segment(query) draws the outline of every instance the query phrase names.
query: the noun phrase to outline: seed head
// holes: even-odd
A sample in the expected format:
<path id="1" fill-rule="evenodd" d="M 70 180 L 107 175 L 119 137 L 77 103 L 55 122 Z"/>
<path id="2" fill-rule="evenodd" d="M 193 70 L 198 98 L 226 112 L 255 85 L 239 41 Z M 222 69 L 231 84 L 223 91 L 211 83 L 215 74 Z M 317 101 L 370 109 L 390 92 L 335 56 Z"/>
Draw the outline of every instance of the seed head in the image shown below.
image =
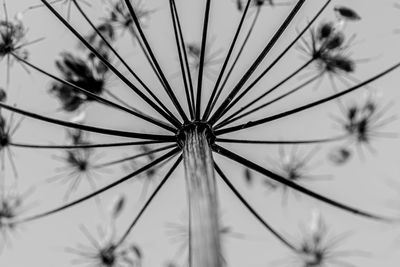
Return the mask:
<path id="1" fill-rule="evenodd" d="M 105 81 L 108 70 L 102 63 L 95 59 L 90 57 L 87 60 L 67 52 L 61 53 L 61 59 L 56 61 L 56 66 L 64 80 L 97 95 L 101 95 L 104 91 Z M 71 112 L 78 110 L 83 104 L 94 100 L 93 98 L 83 92 L 79 91 L 68 85 L 58 82 L 54 82 L 49 91 L 52 94 L 61 101 L 62 108 L 64 111 Z"/>
<path id="2" fill-rule="evenodd" d="M 24 43 L 27 31 L 22 21 L 18 16 L 12 21 L 0 20 L 0 59 L 15 52 L 19 57 L 26 59 L 28 56 L 28 51 L 21 49 L 24 45 Z"/>

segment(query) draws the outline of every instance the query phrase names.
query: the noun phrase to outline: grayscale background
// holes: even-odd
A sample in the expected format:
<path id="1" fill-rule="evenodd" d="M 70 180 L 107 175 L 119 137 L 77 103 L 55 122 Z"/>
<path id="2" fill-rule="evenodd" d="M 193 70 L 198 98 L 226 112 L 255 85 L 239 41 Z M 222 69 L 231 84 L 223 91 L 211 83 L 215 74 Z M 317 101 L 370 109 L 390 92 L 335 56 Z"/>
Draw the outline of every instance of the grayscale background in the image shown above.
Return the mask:
<path id="1" fill-rule="evenodd" d="M 339 246 L 339 250 L 353 250 L 366 252 L 343 258 L 353 266 L 374 267 L 398 267 L 400 262 L 400 225 L 387 225 L 364 219 L 328 206 L 305 196 L 295 195 L 290 190 L 287 203 L 283 204 L 281 191 L 269 193 L 261 184 L 262 177 L 254 174 L 256 181 L 253 187 L 246 186 L 243 177 L 243 168 L 217 155 L 216 160 L 231 180 L 260 214 L 281 232 L 296 241 L 301 237 L 301 225 L 308 228 L 312 211 L 318 210 L 329 225 L 332 235 L 349 233 Z M 98 225 L 108 225 L 107 211 L 115 198 L 124 193 L 129 202 L 116 226 L 121 234 L 143 204 L 141 197 L 143 183 L 139 181 L 125 183 L 101 195 L 101 207 L 92 200 L 61 213 L 18 227 L 12 237 L 10 246 L 0 254 L 0 267 L 61 267 L 76 266 L 71 261 L 77 257 L 66 252 L 65 248 L 88 242 L 79 228 L 82 224 L 95 234 Z M 322 146 L 313 160 L 312 173 L 330 176 L 328 180 L 303 183 L 306 187 L 348 204 L 381 214 L 398 216 L 400 210 L 391 204 L 400 202 L 400 170 L 399 159 L 400 143 L 398 138 L 379 138 L 372 143 L 375 153 L 364 148 L 345 166 L 334 166 L 327 158 L 327 153 L 338 145 L 334 144 Z M 400 27 L 400 9 L 395 8 L 395 0 L 335 0 L 319 21 L 334 19 L 333 6 L 346 5 L 356 10 L 363 17 L 360 22 L 348 24 L 345 30 L 348 35 L 355 33 L 357 37 L 350 49 L 352 57 L 359 60 L 354 77 L 361 81 L 400 61 L 400 34 L 395 33 Z M 140 245 L 144 254 L 144 267 L 160 267 L 175 259 L 182 267 L 188 250 L 179 251 L 183 240 L 174 241 L 167 225 L 173 223 L 185 226 L 187 221 L 185 183 L 181 166 L 153 202 L 129 237 L 129 241 Z M 224 238 L 225 258 L 229 267 L 298 266 L 290 263 L 290 252 L 255 220 L 223 184 L 219 182 L 218 186 L 223 226 L 228 226 L 233 233 Z M 13 152 L 19 175 L 15 180 L 7 159 L 5 174 L 9 183 L 18 183 L 18 188 L 23 191 L 34 187 L 34 191 L 28 200 L 32 204 L 26 214 L 34 214 L 62 204 L 66 188 L 62 184 L 45 182 L 63 165 L 52 156 L 61 154 L 56 151 L 36 151 L 14 148 Z M 337 104 L 333 102 L 260 127 L 230 135 L 237 138 L 282 139 L 302 139 L 334 136 L 340 132 L 332 117 L 340 113 Z M 24 21 L 29 28 L 28 40 L 45 37 L 43 41 L 29 47 L 30 61 L 53 73 L 57 73 L 53 63 L 61 51 L 77 51 L 77 41 L 45 7 L 23 13 Z M 27 110 L 67 120 L 71 119 L 71 115 L 58 111 L 59 103 L 47 93 L 51 80 L 32 70 L 29 75 L 16 61 L 12 66 L 8 102 Z M 146 33 L 154 50 L 180 99 L 184 101 L 184 90 L 178 75 L 179 68 L 167 0 L 146 0 L 144 5 L 155 10 L 147 24 Z M 253 61 L 288 13 L 291 7 L 265 7 L 251 40 L 228 86 L 233 84 Z M 240 17 L 233 0 L 213 0 L 209 35 L 211 42 L 210 51 L 222 50 L 218 55 L 222 60 Z M 400 109 L 399 100 L 400 69 L 367 87 L 342 99 L 346 103 L 353 103 L 374 96 L 383 104 L 394 102 L 387 115 L 397 115 Z M 97 104 L 92 104 L 86 111 L 86 122 L 91 125 L 151 133 L 162 133 L 157 128 Z M 15 136 L 15 140 L 34 143 L 62 143 L 65 139 L 65 132 L 62 128 L 26 118 Z M 200 42 L 204 0 L 177 0 L 185 37 L 188 42 Z M 166 99 L 137 46 L 130 38 L 125 38 L 118 43 L 119 51 L 150 85 Z M 333 93 L 326 79 L 318 88 L 310 88 L 252 117 L 258 118 L 283 111 Z M 271 61 L 318 10 L 324 1 L 309 0 L 262 66 Z M 277 158 L 278 146 L 224 145 L 262 165 L 270 166 L 269 158 Z M 258 92 L 273 84 L 304 61 L 293 49 L 257 88 Z M 140 109 L 154 115 L 152 111 L 114 77 L 110 81 L 110 86 L 119 95 Z M 9 17 L 41 2 L 35 0 L 7 0 Z M 96 176 L 96 186 L 106 185 L 122 176 L 121 169 L 113 168 Z M 133 148 L 102 150 L 101 161 L 133 153 Z M 72 9 L 70 23 L 83 34 L 90 30 L 76 10 Z M 221 66 L 217 64 L 205 71 L 210 74 L 205 80 L 205 92 L 211 91 L 213 75 Z M 95 0 L 92 10 L 83 5 L 94 19 L 103 15 L 100 0 Z M 92 189 L 83 181 L 78 191 L 72 194 L 71 199 L 87 194 Z M 395 133 L 400 132 L 399 120 L 395 120 L 381 131 Z M 122 141 L 121 139 L 92 134 L 92 140 L 108 142 Z M 5 61 L 0 63 L 0 84 L 5 87 Z M 298 149 L 306 152 L 313 148 L 305 146 Z M 155 187 L 154 183 L 149 186 L 147 197 Z M 65 14 L 65 5 L 55 5 Z M 4 20 L 4 12 L 1 7 L 0 16 Z M 338 81 L 340 88 L 347 87 Z M 291 86 L 300 80 L 295 78 Z"/>

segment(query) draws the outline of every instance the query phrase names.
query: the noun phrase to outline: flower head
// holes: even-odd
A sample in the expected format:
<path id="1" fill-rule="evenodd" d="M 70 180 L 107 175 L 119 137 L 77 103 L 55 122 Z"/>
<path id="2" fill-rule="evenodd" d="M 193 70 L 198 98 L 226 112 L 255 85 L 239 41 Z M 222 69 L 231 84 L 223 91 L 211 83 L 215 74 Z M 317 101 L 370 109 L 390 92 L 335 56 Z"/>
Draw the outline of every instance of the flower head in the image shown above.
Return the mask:
<path id="1" fill-rule="evenodd" d="M 0 251 L 10 242 L 11 234 L 15 229 L 17 225 L 13 221 L 24 212 L 25 212 L 27 208 L 25 204 L 27 196 L 31 192 L 27 192 L 22 194 L 15 190 L 15 187 L 8 190 L 0 187 Z"/>
<path id="2" fill-rule="evenodd" d="M 361 104 L 354 104 L 344 107 L 344 111 L 343 118 L 335 118 L 340 125 L 342 129 L 357 145 L 361 145 L 371 149 L 371 143 L 374 138 L 387 136 L 391 135 L 378 130 L 394 120 L 396 116 L 386 117 L 385 115 L 390 105 L 380 106 L 376 100 L 370 98 Z"/>
<path id="3" fill-rule="evenodd" d="M 16 178 L 18 177 L 18 174 L 16 164 L 14 161 L 14 155 L 11 147 L 13 136 L 21 126 L 23 119 L 15 120 L 14 114 L 11 114 L 7 119 L 3 114 L 0 109 L 0 156 L 3 160 L 1 163 L 1 169 L 3 172 L 5 168 L 5 164 L 4 160 L 6 156 L 11 164 L 12 169 Z M 4 99 L 6 99 L 7 94 L 3 91 L 0 91 Z"/>
<path id="4" fill-rule="evenodd" d="M 331 237 L 328 226 L 318 212 L 314 212 L 310 223 L 308 229 L 302 229 L 302 237 L 294 253 L 291 258 L 295 264 L 295 266 L 308 267 L 350 266 L 353 266 L 341 258 L 358 254 L 365 254 L 360 251 L 356 251 L 342 250 L 338 249 L 338 246 L 348 234 L 339 235 L 335 237 Z"/>
<path id="5" fill-rule="evenodd" d="M 140 166 L 144 163 L 148 164 L 156 159 L 155 154 L 150 152 L 154 149 L 151 146 L 147 145 L 141 145 L 139 149 L 141 155 L 142 154 L 147 154 L 144 156 L 144 160 L 140 160 L 134 159 L 130 160 L 125 164 L 123 165 L 123 169 L 129 172 L 131 172 L 135 170 Z M 158 172 L 162 165 L 159 165 L 161 166 L 150 168 L 148 169 L 138 176 L 138 178 L 143 184 L 142 190 L 140 198 L 144 199 L 145 198 L 150 186 L 156 182 L 158 177 Z"/>
<path id="6" fill-rule="evenodd" d="M 82 263 L 86 263 L 90 266 L 107 267 L 140 267 L 143 256 L 142 252 L 139 246 L 135 244 L 128 244 L 125 242 L 120 243 L 115 234 L 115 220 L 121 212 L 123 208 L 124 198 L 119 198 L 111 211 L 110 223 L 104 227 L 99 227 L 100 240 L 96 238 L 83 226 L 81 226 L 81 230 L 91 244 L 89 245 L 78 244 L 77 248 L 67 248 L 68 252 L 75 254 L 80 258 L 77 262 Z"/>
<path id="7" fill-rule="evenodd" d="M 133 19 L 125 5 L 122 0 L 118 0 L 112 3 L 110 8 L 108 8 L 109 15 L 107 20 L 118 28 L 127 29 L 133 25 Z M 141 24 L 146 24 L 147 20 L 148 20 L 150 15 L 153 11 L 145 8 L 141 0 L 138 0 L 133 6 L 137 17 Z"/>
<path id="8" fill-rule="evenodd" d="M 52 181 L 64 183 L 69 183 L 68 189 L 64 197 L 66 201 L 72 193 L 77 190 L 82 180 L 86 180 L 94 191 L 96 189 L 95 180 L 96 175 L 100 169 L 98 169 L 96 163 L 98 159 L 98 155 L 93 148 L 75 148 L 63 151 L 63 155 L 55 158 L 62 162 L 64 166 L 58 169 L 59 174 L 50 178 L 49 181 Z M 77 130 L 73 131 L 67 131 L 68 143 L 72 145 L 90 145 L 91 143 L 83 133 L 82 131 Z"/>
<path id="9" fill-rule="evenodd" d="M 297 152 L 297 146 L 293 146 L 291 152 L 289 153 L 282 148 L 284 147 L 280 147 L 279 151 L 279 155 L 278 159 L 270 159 L 272 165 L 275 169 L 275 172 L 283 177 L 288 180 L 296 183 L 299 182 L 314 180 L 321 177 L 309 174 L 311 168 L 310 163 L 317 152 L 316 148 L 303 155 Z M 289 191 L 289 187 L 283 184 L 273 181 L 265 180 L 265 186 L 270 190 L 282 189 L 283 195 L 283 201 L 287 200 L 288 193 Z"/>
<path id="10" fill-rule="evenodd" d="M 344 73 L 353 73 L 355 70 L 355 61 L 348 56 L 346 52 L 348 46 L 345 35 L 342 31 L 338 30 L 336 24 L 332 22 L 324 22 L 315 30 L 311 30 L 310 33 L 311 39 L 309 44 L 306 40 L 300 47 L 300 50 L 306 53 L 316 65 L 321 74 L 327 73 L 336 75 Z"/>
<path id="11" fill-rule="evenodd" d="M 209 78 L 214 78 L 217 74 L 213 68 L 212 67 L 220 63 L 222 58 L 218 57 L 222 50 L 218 50 L 211 52 L 206 48 L 206 49 L 203 66 L 204 66 L 204 74 Z M 201 45 L 198 43 L 188 43 L 186 46 L 190 68 L 195 72 L 199 70 L 201 63 Z"/>
<path id="12" fill-rule="evenodd" d="M 67 52 L 61 53 L 61 59 L 56 61 L 56 66 L 65 81 L 77 86 L 97 95 L 101 95 L 105 89 L 104 87 L 106 83 L 106 76 L 108 70 L 103 63 L 96 59 L 91 57 L 84 59 Z M 54 82 L 49 91 L 52 94 L 61 101 L 62 109 L 65 111 L 70 112 L 78 110 L 83 104 L 94 100 L 92 97 L 70 86 L 60 82 Z"/>
<path id="13" fill-rule="evenodd" d="M 17 54 L 20 57 L 26 59 L 28 55 L 27 51 L 23 49 L 26 35 L 27 34 L 27 30 L 24 25 L 20 16 L 16 16 L 16 17 L 13 21 L 5 20 L 0 20 L 0 60 L 7 56 L 11 55 L 13 53 Z"/>

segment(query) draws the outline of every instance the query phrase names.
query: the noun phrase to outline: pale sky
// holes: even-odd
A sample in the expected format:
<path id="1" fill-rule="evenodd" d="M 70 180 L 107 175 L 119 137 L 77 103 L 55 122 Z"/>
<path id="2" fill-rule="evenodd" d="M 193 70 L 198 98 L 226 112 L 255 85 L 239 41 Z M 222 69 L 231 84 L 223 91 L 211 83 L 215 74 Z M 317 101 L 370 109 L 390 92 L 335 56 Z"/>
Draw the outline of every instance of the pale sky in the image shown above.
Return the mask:
<path id="1" fill-rule="evenodd" d="M 215 154 L 215 159 L 230 179 L 265 220 L 296 244 L 301 239 L 301 225 L 309 225 L 312 211 L 318 210 L 326 221 L 333 236 L 349 233 L 338 247 L 338 251 L 347 250 L 355 252 L 340 259 L 355 266 L 374 267 L 397 267 L 400 261 L 400 227 L 376 222 L 350 214 L 302 195 L 295 195 L 290 190 L 287 203 L 283 204 L 281 191 L 269 192 L 263 184 L 261 175 L 254 174 L 254 184 L 251 188 L 244 183 L 242 166 Z M 122 234 L 142 206 L 142 181 L 126 182 L 100 196 L 101 205 L 92 200 L 61 213 L 22 225 L 13 233 L 9 247 L 0 252 L 0 267 L 23 267 L 27 266 L 60 267 L 75 266 L 72 261 L 80 258 L 67 252 L 64 248 L 89 243 L 79 228 L 83 225 L 95 236 L 98 226 L 108 225 L 107 210 L 114 199 L 124 194 L 129 202 L 116 223 L 117 235 Z M 388 202 L 400 202 L 400 167 L 398 163 L 399 140 L 395 138 L 378 138 L 372 143 L 375 153 L 364 148 L 343 166 L 335 166 L 326 158 L 329 151 L 346 143 L 342 142 L 320 146 L 312 162 L 311 173 L 328 179 L 301 183 L 305 187 L 355 207 L 384 215 L 400 215 Z M 347 36 L 356 35 L 348 54 L 357 61 L 357 70 L 352 77 L 359 82 L 399 62 L 400 35 L 394 32 L 400 28 L 399 10 L 394 7 L 395 0 L 334 0 L 317 22 L 335 20 L 333 7 L 345 5 L 357 11 L 363 19 L 359 22 L 346 24 L 344 30 Z M 182 243 L 174 242 L 168 224 L 186 224 L 186 197 L 183 165 L 181 165 L 152 203 L 126 241 L 140 245 L 144 256 L 143 267 L 161 267 L 173 259 L 182 267 L 188 250 L 178 251 Z M 290 251 L 269 233 L 244 207 L 217 177 L 222 225 L 230 227 L 233 233 L 224 238 L 225 258 L 229 267 L 248 266 L 280 266 L 301 267 L 298 262 L 291 264 Z M 60 151 L 32 150 L 13 148 L 14 158 L 18 171 L 18 178 L 14 178 L 11 162 L 6 158 L 4 176 L 7 184 L 17 184 L 20 190 L 35 189 L 27 200 L 27 215 L 49 210 L 62 204 L 67 185 L 60 183 L 47 183 L 48 179 L 60 173 L 56 170 L 64 165 L 53 156 L 63 156 Z M 232 138 L 282 140 L 321 138 L 335 136 L 341 133 L 338 126 L 332 118 L 341 114 L 337 104 L 333 102 L 290 117 L 224 137 Z M 23 19 L 29 30 L 27 40 L 45 39 L 28 47 L 31 62 L 57 75 L 54 62 L 61 51 L 78 52 L 77 41 L 45 7 L 24 12 Z M 30 75 L 15 61 L 11 68 L 8 103 L 24 109 L 67 121 L 72 115 L 58 111 L 59 103 L 47 93 L 52 81 L 31 69 Z M 145 6 L 154 11 L 147 23 L 146 34 L 180 101 L 185 103 L 183 90 L 167 0 L 147 0 Z M 214 82 L 213 73 L 218 73 L 240 17 L 233 0 L 214 0 L 212 5 L 209 40 L 211 44 L 210 53 L 217 52 L 217 63 L 206 70 L 205 91 L 209 93 Z M 264 7 L 248 45 L 227 87 L 234 85 L 256 57 L 290 11 L 290 7 Z M 86 124 L 121 130 L 161 134 L 165 132 L 140 120 L 96 104 L 90 104 L 86 112 Z M 342 99 L 344 104 L 361 103 L 371 94 L 383 105 L 392 104 L 386 116 L 398 115 L 400 95 L 398 88 L 400 77 L 398 70 L 367 87 Z M 14 138 L 17 142 L 40 144 L 62 144 L 66 138 L 64 128 L 26 118 Z M 181 17 L 185 39 L 189 42 L 199 42 L 203 12 L 202 0 L 176 0 Z M 317 89 L 312 86 L 277 105 L 251 116 L 253 120 L 281 112 L 332 94 L 331 84 L 326 78 Z M 267 66 L 286 46 L 325 2 L 320 0 L 309 0 L 260 68 Z M 146 64 L 137 44 L 132 44 L 131 37 L 123 37 L 116 47 L 126 60 L 158 94 L 161 88 Z M 279 159 L 278 146 L 258 145 L 221 145 L 265 167 L 275 170 L 270 159 Z M 288 53 L 270 74 L 256 88 L 253 96 L 272 86 L 305 62 L 296 49 Z M 108 86 L 118 95 L 142 111 L 156 116 L 155 112 L 141 102 L 115 77 L 111 77 Z M 122 177 L 126 171 L 118 166 L 96 175 L 96 186 L 100 188 Z M 100 162 L 116 159 L 138 151 L 130 147 L 99 150 Z M 7 0 L 9 18 L 39 3 L 39 0 Z M 83 34 L 89 29 L 73 7 L 70 22 Z M 84 196 L 92 190 L 85 180 L 71 196 L 71 200 Z M 92 142 L 120 142 L 128 139 L 91 134 Z M 95 22 L 104 12 L 97 3 L 91 9 L 82 4 Z M 382 128 L 382 132 L 396 133 L 400 131 L 399 121 L 395 120 Z M 314 74 L 311 67 L 307 76 L 300 75 L 286 86 L 287 90 Z M 0 85 L 6 87 L 6 68 L 4 59 L 0 64 Z M 299 146 L 298 150 L 304 154 L 312 150 L 313 146 Z M 147 198 L 157 184 L 151 183 L 148 188 Z M 251 12 L 246 22 L 246 30 L 255 12 Z M 158 182 L 168 169 L 164 168 L 159 173 Z M 349 87 L 337 80 L 340 90 Z M 160 98 L 166 101 L 166 93 L 159 93 Z M 65 14 L 66 6 L 56 5 Z M 1 7 L 0 16 L 4 21 L 4 11 Z"/>

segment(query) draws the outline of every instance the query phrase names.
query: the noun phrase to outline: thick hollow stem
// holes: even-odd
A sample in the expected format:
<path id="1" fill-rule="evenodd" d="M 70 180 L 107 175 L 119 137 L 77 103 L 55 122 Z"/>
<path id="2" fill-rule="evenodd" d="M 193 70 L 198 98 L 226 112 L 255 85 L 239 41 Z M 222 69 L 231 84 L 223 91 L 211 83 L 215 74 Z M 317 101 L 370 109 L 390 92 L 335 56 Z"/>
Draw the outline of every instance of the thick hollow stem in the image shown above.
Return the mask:
<path id="1" fill-rule="evenodd" d="M 190 267 L 221 267 L 221 248 L 220 241 L 217 196 L 213 160 L 210 145 L 211 141 L 208 129 L 200 125 L 193 124 L 184 131 L 183 153 L 184 159 L 187 189 L 189 204 L 189 239 Z"/>

